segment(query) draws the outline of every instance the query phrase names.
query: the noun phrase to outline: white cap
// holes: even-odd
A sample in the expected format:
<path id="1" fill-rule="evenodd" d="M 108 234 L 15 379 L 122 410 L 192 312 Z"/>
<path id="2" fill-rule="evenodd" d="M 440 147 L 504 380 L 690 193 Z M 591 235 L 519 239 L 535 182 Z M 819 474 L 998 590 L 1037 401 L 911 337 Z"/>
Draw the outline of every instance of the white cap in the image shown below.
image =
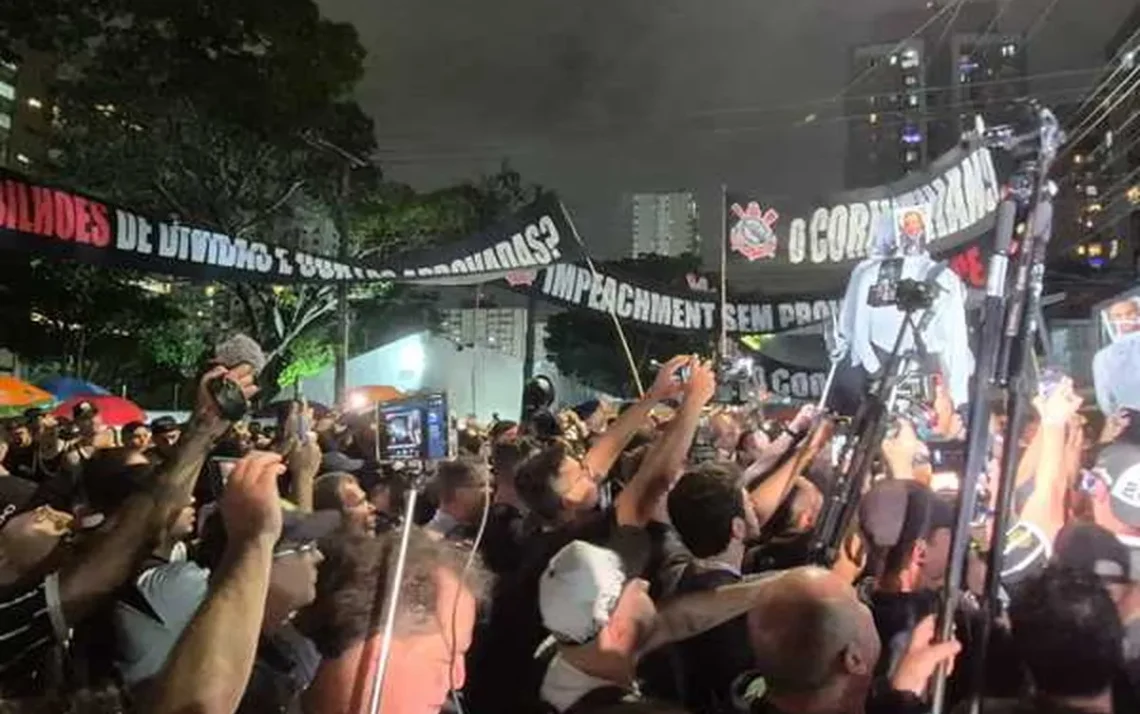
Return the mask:
<path id="1" fill-rule="evenodd" d="M 539 594 L 539 607 L 544 626 L 561 642 L 584 643 L 593 639 L 606 625 L 619 600 L 627 580 L 620 557 L 614 552 L 582 541 L 574 541 L 563 547 L 550 561 L 540 583 Z"/>

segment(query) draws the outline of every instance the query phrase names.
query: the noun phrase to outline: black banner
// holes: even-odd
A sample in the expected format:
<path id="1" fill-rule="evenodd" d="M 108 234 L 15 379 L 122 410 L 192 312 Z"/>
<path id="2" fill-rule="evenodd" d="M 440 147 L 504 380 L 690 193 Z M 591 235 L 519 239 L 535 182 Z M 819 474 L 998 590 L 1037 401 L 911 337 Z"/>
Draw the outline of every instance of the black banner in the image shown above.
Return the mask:
<path id="1" fill-rule="evenodd" d="M 634 278 L 620 276 L 605 267 L 599 268 L 596 274 L 587 266 L 575 264 L 559 264 L 546 269 L 536 276 L 532 274 L 531 290 L 537 290 L 540 297 L 571 307 L 608 314 L 612 309 L 623 323 L 638 323 L 644 326 L 679 331 L 699 331 L 710 332 L 719 329 L 718 313 L 719 301 L 717 294 L 651 286 Z M 829 318 L 838 308 L 840 300 L 836 299 L 788 299 L 772 302 L 753 301 L 732 297 L 726 303 L 724 316 L 728 333 L 774 333 L 811 325 Z M 514 280 L 514 285 L 531 280 Z"/>
<path id="2" fill-rule="evenodd" d="M 792 271 L 797 267 L 841 266 L 848 270 L 871 253 L 875 245 L 895 234 L 900 209 L 923 206 L 931 217 L 927 248 L 934 255 L 943 254 L 986 233 L 991 228 L 1002 188 L 990 151 L 983 147 L 955 148 L 934 162 L 929 171 L 911 175 L 891 185 L 862 189 L 833 196 L 802 211 L 781 210 L 758 199 L 738 194 L 725 194 L 725 240 L 737 265 L 766 264 Z"/>
<path id="3" fill-rule="evenodd" d="M 496 228 L 444 245 L 399 256 L 384 265 L 339 261 L 245 237 L 233 237 L 205 228 L 147 218 L 126 209 L 69 190 L 33 183 L 15 174 L 3 171 L 0 175 L 0 249 L 18 250 L 88 263 L 205 280 L 283 284 L 309 282 L 365 282 L 381 280 L 436 284 L 463 284 L 498 279 L 514 271 L 533 269 L 584 257 L 561 206 L 553 196 L 545 198 Z"/>
<path id="4" fill-rule="evenodd" d="M 759 353 L 753 353 L 752 356 L 756 377 L 765 387 L 769 393 L 791 399 L 806 401 L 818 400 L 822 395 L 825 388 L 828 375 L 827 370 L 816 370 L 789 364 L 776 360 Z"/>

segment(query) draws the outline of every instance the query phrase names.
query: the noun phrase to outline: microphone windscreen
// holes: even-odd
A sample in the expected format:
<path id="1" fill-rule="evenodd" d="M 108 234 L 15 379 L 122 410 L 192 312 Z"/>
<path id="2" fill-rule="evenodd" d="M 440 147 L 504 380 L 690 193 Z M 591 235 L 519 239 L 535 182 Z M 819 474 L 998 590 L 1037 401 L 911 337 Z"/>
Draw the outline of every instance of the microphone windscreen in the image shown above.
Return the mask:
<path id="1" fill-rule="evenodd" d="M 259 373 L 264 369 L 267 359 L 261 347 L 251 338 L 244 334 L 238 333 L 215 347 L 215 360 L 220 364 L 232 368 L 242 364 L 247 364 L 253 367 L 255 373 Z"/>

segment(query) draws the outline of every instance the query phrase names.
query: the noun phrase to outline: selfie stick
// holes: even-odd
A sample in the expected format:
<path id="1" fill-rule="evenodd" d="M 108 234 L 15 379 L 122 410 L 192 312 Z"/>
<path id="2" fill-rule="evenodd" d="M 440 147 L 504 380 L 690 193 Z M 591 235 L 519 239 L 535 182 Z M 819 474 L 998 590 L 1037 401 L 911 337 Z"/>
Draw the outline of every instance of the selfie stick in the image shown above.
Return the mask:
<path id="1" fill-rule="evenodd" d="M 408 551 L 418 492 L 418 488 L 413 484 L 407 491 L 404 518 L 392 582 L 387 589 L 385 600 L 386 613 L 380 652 L 372 684 L 369 709 L 370 714 L 378 714 L 383 694 L 383 686 L 388 665 L 391 655 L 391 647 L 398 610 L 399 598 Z M 381 590 L 378 595 L 385 591 Z"/>
<path id="2" fill-rule="evenodd" d="M 833 343 L 837 342 L 838 330 L 838 316 L 833 313 L 831 318 L 833 339 L 829 341 L 827 338 L 827 326 L 824 327 L 824 341 L 831 358 L 831 364 L 827 378 L 818 403 L 818 410 L 822 412 L 826 407 L 837 371 L 840 362 L 843 357 L 834 355 L 835 351 Z"/>

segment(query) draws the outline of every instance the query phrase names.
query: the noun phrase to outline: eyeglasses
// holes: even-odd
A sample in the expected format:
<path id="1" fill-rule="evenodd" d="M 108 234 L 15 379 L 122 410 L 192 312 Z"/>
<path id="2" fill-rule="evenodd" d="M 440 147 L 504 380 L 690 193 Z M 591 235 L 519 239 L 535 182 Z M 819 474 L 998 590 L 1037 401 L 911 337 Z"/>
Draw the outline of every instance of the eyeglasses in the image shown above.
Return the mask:
<path id="1" fill-rule="evenodd" d="M 294 547 L 274 551 L 273 557 L 277 559 L 295 555 L 305 555 L 319 552 L 318 544 L 314 542 L 310 542 Z"/>

